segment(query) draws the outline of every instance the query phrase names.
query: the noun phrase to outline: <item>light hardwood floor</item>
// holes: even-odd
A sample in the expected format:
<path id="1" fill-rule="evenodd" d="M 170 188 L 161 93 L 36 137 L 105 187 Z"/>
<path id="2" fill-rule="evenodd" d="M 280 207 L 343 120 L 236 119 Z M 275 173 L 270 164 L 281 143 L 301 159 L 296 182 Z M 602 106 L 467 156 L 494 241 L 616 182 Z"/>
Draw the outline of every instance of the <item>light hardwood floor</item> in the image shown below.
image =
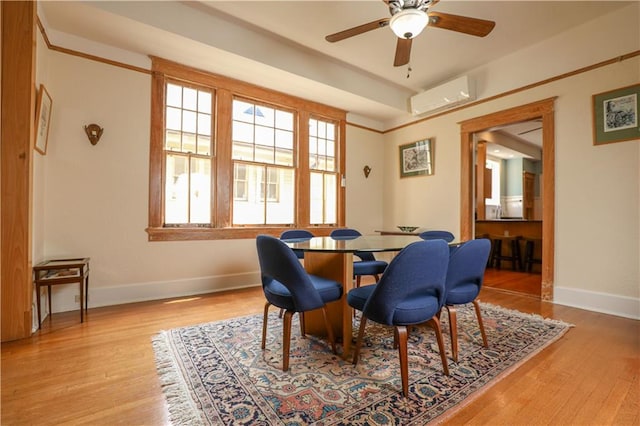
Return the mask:
<path id="1" fill-rule="evenodd" d="M 58 314 L 45 321 L 41 330 L 28 339 L 2 344 L 1 409 L 0 424 L 5 425 L 53 425 L 68 424 L 107 425 L 160 425 L 168 423 L 166 406 L 156 373 L 151 338 L 160 330 L 261 312 L 264 301 L 260 287 L 230 292 L 168 300 L 90 309 L 87 322 L 80 324 L 78 312 Z M 565 321 L 576 325 L 566 335 L 475 399 L 445 424 L 527 425 L 534 424 L 563 425 L 640 425 L 640 322 L 542 302 L 537 298 L 485 287 L 481 296 L 482 301 Z M 509 272 L 502 272 L 499 280 L 508 281 Z M 515 281 L 523 278 L 517 274 L 512 275 Z"/>

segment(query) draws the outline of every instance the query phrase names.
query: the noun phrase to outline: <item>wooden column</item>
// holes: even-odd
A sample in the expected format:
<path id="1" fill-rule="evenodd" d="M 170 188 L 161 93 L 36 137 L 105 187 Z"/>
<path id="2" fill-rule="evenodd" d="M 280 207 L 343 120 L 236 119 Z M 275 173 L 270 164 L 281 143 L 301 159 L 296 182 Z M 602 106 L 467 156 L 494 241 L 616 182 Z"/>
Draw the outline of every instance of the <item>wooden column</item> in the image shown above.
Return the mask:
<path id="1" fill-rule="evenodd" d="M 31 335 L 32 319 L 31 307 L 33 297 L 31 247 L 32 232 L 31 227 L 32 193 L 33 175 L 32 171 L 35 104 L 36 3 L 28 1 L 3 1 L 1 5 L 1 34 L 2 78 L 0 115 L 1 119 L 1 219 L 0 241 L 1 246 L 0 265 L 1 287 L 1 338 L 3 342 L 27 337 Z"/>
<path id="2" fill-rule="evenodd" d="M 486 153 L 487 149 L 486 142 L 482 141 L 477 143 L 476 154 L 476 163 L 475 167 L 476 187 L 476 220 L 484 220 L 486 217 L 486 200 L 487 194 L 485 194 L 485 177 Z"/>

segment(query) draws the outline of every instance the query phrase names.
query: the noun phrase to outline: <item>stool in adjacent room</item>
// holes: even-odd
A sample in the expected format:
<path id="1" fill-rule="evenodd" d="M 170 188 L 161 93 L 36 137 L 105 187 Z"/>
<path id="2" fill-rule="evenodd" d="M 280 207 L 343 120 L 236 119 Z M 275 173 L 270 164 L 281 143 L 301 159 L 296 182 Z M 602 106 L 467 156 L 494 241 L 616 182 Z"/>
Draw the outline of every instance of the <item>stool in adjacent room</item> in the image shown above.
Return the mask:
<path id="1" fill-rule="evenodd" d="M 536 253 L 536 248 L 541 246 L 543 240 L 536 238 L 524 237 L 525 244 L 524 265 L 524 270 L 528 272 L 532 272 L 533 264 L 542 264 L 541 258 L 534 257 Z"/>
<path id="2" fill-rule="evenodd" d="M 492 247 L 492 251 L 490 259 L 490 264 L 500 270 L 502 261 L 508 261 L 512 262 L 512 268 L 515 272 L 522 268 L 522 261 L 520 249 L 520 243 L 521 236 L 505 236 L 491 235 Z M 507 244 L 510 246 L 510 253 L 503 252 L 503 245 Z"/>

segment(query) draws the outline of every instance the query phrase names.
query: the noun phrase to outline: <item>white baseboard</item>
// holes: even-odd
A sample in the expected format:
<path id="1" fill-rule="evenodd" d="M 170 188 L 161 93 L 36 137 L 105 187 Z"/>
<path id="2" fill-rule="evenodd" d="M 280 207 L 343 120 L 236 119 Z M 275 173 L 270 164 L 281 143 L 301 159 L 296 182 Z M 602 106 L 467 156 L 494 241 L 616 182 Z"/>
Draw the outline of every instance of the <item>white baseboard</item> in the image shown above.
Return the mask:
<path id="1" fill-rule="evenodd" d="M 170 298 L 196 295 L 249 287 L 260 285 L 260 272 L 253 272 L 231 275 L 202 277 L 182 280 L 162 281 L 138 283 L 108 287 L 93 287 L 89 286 L 89 308 L 99 307 Z M 73 293 L 77 293 L 77 286 L 73 285 L 66 291 L 67 295 L 61 294 L 52 296 L 52 312 L 64 312 L 79 309 L 79 303 L 74 303 Z"/>
<path id="2" fill-rule="evenodd" d="M 629 297 L 578 289 L 562 287 L 554 287 L 554 303 L 567 306 L 579 308 L 602 313 L 634 319 L 640 319 L 640 299 Z"/>

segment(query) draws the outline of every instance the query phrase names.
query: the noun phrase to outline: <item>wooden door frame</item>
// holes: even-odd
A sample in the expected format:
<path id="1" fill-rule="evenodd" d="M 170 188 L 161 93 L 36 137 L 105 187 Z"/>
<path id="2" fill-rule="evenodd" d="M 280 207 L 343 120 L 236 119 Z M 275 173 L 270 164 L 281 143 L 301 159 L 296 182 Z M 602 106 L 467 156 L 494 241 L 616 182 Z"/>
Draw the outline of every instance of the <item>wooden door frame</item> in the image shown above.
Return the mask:
<path id="1" fill-rule="evenodd" d="M 542 159 L 543 178 L 542 183 L 542 235 L 543 239 L 542 250 L 542 267 L 541 300 L 553 300 L 554 258 L 555 210 L 555 134 L 554 105 L 556 97 L 552 97 L 528 104 L 478 117 L 461 122 L 461 185 L 460 228 L 461 238 L 465 240 L 474 238 L 474 220 L 475 206 L 473 186 L 474 156 L 473 134 L 496 126 L 542 118 L 543 134 Z"/>

